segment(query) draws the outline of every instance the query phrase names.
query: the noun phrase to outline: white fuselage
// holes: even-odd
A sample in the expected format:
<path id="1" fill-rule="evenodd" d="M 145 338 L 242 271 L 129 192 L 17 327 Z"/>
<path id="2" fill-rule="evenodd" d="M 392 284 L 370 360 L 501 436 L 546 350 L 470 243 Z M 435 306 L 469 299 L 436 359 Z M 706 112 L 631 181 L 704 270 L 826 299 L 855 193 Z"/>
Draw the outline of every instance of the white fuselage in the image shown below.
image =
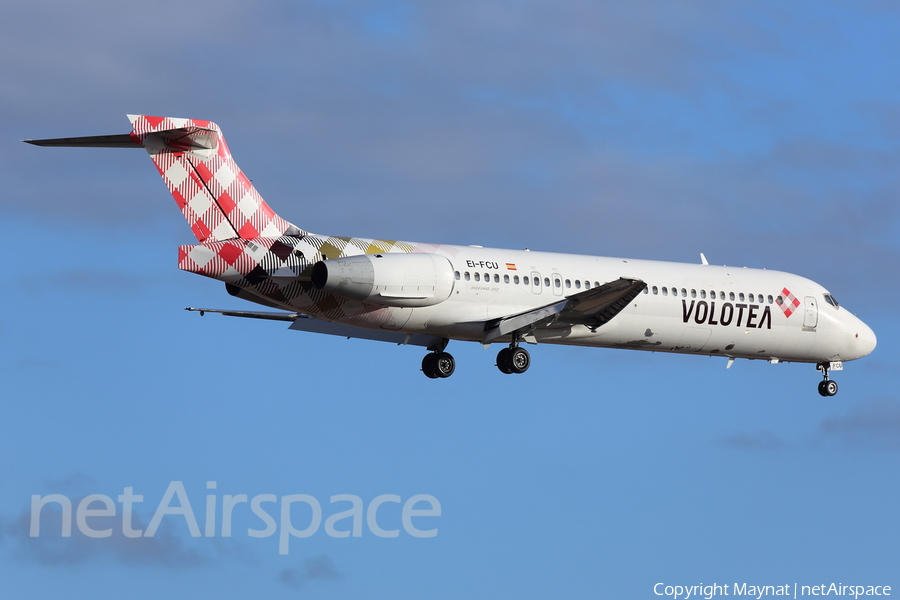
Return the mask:
<path id="1" fill-rule="evenodd" d="M 429 334 L 457 340 L 482 341 L 485 322 L 534 309 L 621 277 L 645 281 L 648 287 L 609 322 L 593 330 L 583 325 L 554 324 L 534 329 L 532 340 L 537 342 L 799 362 L 848 361 L 867 355 L 875 346 L 875 336 L 871 329 L 846 309 L 835 304 L 825 288 L 808 279 L 788 273 L 758 269 L 473 247 L 434 245 L 428 251 L 446 257 L 453 266 L 455 281 L 449 299 L 429 307 L 393 308 L 375 311 L 378 317 L 368 324 L 364 308 L 344 322 L 357 326 L 377 327 L 413 334 Z M 362 254 L 345 247 L 343 255 Z"/>

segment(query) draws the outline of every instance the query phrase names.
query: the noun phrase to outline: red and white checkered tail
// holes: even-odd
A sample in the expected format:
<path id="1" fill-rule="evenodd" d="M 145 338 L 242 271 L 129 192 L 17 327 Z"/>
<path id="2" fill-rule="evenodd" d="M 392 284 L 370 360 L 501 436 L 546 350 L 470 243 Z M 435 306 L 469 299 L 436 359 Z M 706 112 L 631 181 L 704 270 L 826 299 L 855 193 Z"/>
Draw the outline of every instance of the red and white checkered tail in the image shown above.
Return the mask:
<path id="1" fill-rule="evenodd" d="M 209 121 L 138 115 L 128 115 L 133 127 L 130 139 L 147 150 L 199 242 L 213 242 L 236 238 L 251 239 L 258 237 L 276 238 L 283 235 L 303 235 L 302 231 L 274 213 L 234 161 L 218 126 Z"/>

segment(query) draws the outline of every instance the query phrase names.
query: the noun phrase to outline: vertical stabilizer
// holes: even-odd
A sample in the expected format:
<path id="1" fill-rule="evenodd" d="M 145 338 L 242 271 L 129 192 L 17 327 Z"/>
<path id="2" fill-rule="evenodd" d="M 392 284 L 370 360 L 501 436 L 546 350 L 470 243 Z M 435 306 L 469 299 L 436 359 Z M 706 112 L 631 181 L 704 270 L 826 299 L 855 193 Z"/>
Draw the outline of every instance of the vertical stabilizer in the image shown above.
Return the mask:
<path id="1" fill-rule="evenodd" d="M 260 237 L 276 238 L 283 235 L 303 235 L 301 231 L 274 213 L 234 161 L 218 126 L 209 121 L 138 115 L 128 115 L 133 127 L 132 140 L 147 150 L 195 235 L 201 243 L 219 241 L 236 238 L 249 239 Z"/>

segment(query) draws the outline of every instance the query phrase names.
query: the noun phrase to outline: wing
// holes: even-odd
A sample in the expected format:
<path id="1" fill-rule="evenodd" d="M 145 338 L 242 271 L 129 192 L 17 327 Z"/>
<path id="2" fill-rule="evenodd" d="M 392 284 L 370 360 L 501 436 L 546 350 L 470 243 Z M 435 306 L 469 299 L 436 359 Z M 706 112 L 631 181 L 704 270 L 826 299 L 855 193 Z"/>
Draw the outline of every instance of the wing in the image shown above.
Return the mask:
<path id="1" fill-rule="evenodd" d="M 612 319 L 646 288 L 646 283 L 636 279 L 621 278 L 568 297 L 560 301 L 521 313 L 492 320 L 485 323 L 483 344 L 487 344 L 496 339 L 508 334 L 560 322 L 572 325 L 581 324 L 594 330 Z"/>
<path id="2" fill-rule="evenodd" d="M 580 324 L 595 329 L 610 321 L 647 287 L 643 280 L 620 278 L 544 306 L 521 313 L 507 316 L 485 322 L 482 343 L 487 344 L 500 337 L 515 332 L 524 332 L 556 322 L 572 325 Z M 240 311 L 199 308 L 185 308 L 190 311 L 218 313 L 229 316 L 292 322 L 290 329 L 353 338 L 389 342 L 405 345 L 415 345 L 429 348 L 436 347 L 442 343 L 442 337 L 424 334 L 412 334 L 383 330 L 374 330 L 315 319 L 300 313 L 265 311 Z"/>

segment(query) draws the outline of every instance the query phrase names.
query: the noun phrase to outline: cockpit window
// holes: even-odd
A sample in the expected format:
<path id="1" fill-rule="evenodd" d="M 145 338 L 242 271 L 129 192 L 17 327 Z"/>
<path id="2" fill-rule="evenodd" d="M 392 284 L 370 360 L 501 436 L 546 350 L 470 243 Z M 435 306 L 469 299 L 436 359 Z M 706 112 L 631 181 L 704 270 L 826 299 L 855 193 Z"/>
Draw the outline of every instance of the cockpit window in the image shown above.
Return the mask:
<path id="1" fill-rule="evenodd" d="M 831 294 L 824 294 L 824 297 L 827 303 L 835 307 L 836 308 L 840 308 L 840 304 L 837 301 Z"/>

